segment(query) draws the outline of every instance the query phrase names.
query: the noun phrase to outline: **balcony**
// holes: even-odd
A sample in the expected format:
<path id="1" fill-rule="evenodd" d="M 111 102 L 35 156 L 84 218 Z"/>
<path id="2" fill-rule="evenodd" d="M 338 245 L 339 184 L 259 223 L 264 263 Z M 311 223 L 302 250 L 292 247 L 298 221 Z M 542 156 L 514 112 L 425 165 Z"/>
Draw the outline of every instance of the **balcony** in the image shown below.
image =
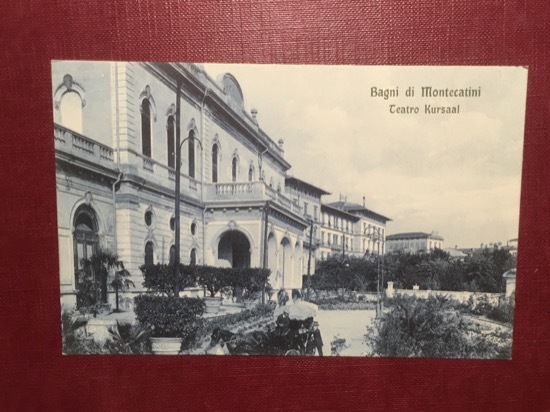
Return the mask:
<path id="1" fill-rule="evenodd" d="M 54 139 L 55 149 L 66 154 L 80 159 L 87 160 L 95 164 L 110 168 L 114 168 L 114 155 L 112 149 L 93 140 L 81 134 L 54 123 Z"/>
<path id="2" fill-rule="evenodd" d="M 266 201 L 271 200 L 298 215 L 302 215 L 302 208 L 293 202 L 287 197 L 261 181 L 256 182 L 237 182 L 206 184 L 205 200 L 208 202 L 228 202 L 251 201 Z"/>
<path id="3" fill-rule="evenodd" d="M 217 183 L 205 185 L 206 189 L 205 193 L 206 197 L 205 200 L 214 202 L 231 201 L 255 201 L 266 200 L 263 188 L 264 184 L 261 182 L 232 182 L 228 183 Z"/>

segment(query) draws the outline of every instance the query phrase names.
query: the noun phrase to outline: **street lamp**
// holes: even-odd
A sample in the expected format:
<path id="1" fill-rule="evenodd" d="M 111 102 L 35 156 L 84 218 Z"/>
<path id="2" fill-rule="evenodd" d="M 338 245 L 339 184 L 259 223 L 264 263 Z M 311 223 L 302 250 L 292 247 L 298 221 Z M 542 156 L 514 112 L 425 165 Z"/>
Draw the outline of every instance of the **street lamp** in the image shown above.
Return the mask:
<path id="1" fill-rule="evenodd" d="M 310 218 L 310 223 L 309 244 L 308 262 L 307 267 L 307 299 L 308 301 L 310 297 L 311 279 L 311 258 L 313 245 L 312 247 L 313 222 L 313 220 L 314 219 Z"/>
<path id="2" fill-rule="evenodd" d="M 174 295 L 179 297 L 179 285 L 178 281 L 179 277 L 180 251 L 180 191 L 181 169 L 181 150 L 183 143 L 191 139 L 195 140 L 199 145 L 202 152 L 203 149 L 202 144 L 194 135 L 190 135 L 180 142 L 180 111 L 181 89 L 181 84 L 179 80 L 177 84 L 176 105 L 176 164 L 175 187 L 175 242 L 174 265 Z"/>
<path id="3" fill-rule="evenodd" d="M 382 315 L 383 308 L 383 304 L 381 294 L 381 289 L 383 289 L 383 272 L 381 277 L 381 262 L 380 247 L 383 237 L 381 234 L 381 228 L 377 227 L 372 227 L 370 226 L 365 230 L 364 235 L 375 243 L 377 247 L 377 296 L 376 315 L 376 319 L 379 319 Z"/>

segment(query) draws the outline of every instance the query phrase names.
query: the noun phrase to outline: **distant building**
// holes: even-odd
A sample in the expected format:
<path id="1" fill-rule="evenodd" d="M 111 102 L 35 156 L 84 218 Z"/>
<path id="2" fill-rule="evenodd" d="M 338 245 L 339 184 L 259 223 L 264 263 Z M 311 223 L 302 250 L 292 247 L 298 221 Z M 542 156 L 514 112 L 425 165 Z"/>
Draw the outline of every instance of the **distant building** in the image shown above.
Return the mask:
<path id="1" fill-rule="evenodd" d="M 513 256 L 517 256 L 517 252 L 518 248 L 517 245 L 518 239 L 511 239 L 506 242 L 506 245 L 504 245 L 500 242 L 486 243 L 488 244 L 481 243 L 478 248 L 459 248 L 458 250 L 462 251 L 468 255 L 471 255 L 476 252 L 485 250 L 490 249 L 501 250 L 505 250 L 509 252 Z"/>
<path id="2" fill-rule="evenodd" d="M 343 198 L 339 201 L 321 205 L 321 245 L 319 249 L 321 260 L 333 254 L 347 255 L 361 257 L 368 253 L 384 254 L 386 249 L 386 223 L 391 219 L 367 208 L 363 205 L 350 202 Z"/>
<path id="3" fill-rule="evenodd" d="M 511 239 L 507 241 L 507 245 L 506 246 L 502 246 L 502 249 L 508 250 L 513 256 L 517 256 L 518 246 L 518 240 L 516 237 L 515 239 Z"/>
<path id="4" fill-rule="evenodd" d="M 392 252 L 401 251 L 411 253 L 430 252 L 436 249 L 442 249 L 444 238 L 435 232 L 430 233 L 418 232 L 409 232 L 407 233 L 400 233 L 389 235 L 386 238 L 388 252 Z"/>
<path id="5" fill-rule="evenodd" d="M 458 260 L 464 260 L 468 255 L 462 251 L 458 249 L 454 248 L 447 248 L 442 250 L 447 253 L 448 253 L 451 259 Z"/>
<path id="6" fill-rule="evenodd" d="M 285 188 L 286 196 L 290 199 L 294 206 L 303 211 L 303 218 L 310 224 L 305 231 L 303 245 L 302 274 L 308 274 L 308 261 L 310 265 L 310 274 L 315 273 L 315 259 L 320 257 L 320 253 L 318 253 L 318 249 L 321 244 L 321 211 L 322 207 L 321 200 L 321 196 L 330 194 L 330 193 L 312 184 L 288 175 L 285 179 Z M 313 231 L 310 236 L 311 229 Z"/>
<path id="7" fill-rule="evenodd" d="M 514 293 L 515 293 L 516 285 L 516 269 L 511 269 L 509 270 L 503 274 L 503 278 L 505 279 L 506 285 L 505 296 L 508 297 Z"/>

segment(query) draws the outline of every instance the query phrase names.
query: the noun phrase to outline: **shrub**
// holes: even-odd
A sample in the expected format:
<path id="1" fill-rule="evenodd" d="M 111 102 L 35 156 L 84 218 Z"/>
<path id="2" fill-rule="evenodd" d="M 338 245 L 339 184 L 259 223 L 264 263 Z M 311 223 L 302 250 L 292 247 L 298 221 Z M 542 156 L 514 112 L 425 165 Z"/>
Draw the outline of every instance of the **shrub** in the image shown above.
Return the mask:
<path id="1" fill-rule="evenodd" d="M 236 287 L 240 286 L 247 289 L 249 292 L 254 293 L 262 292 L 266 286 L 270 273 L 271 273 L 269 269 L 257 268 L 241 268 L 239 269 L 228 269 L 231 273 L 230 277 L 232 281 L 232 286 Z"/>
<path id="2" fill-rule="evenodd" d="M 119 323 L 117 319 L 115 326 L 108 328 L 108 331 L 111 336 L 105 343 L 105 349 L 112 354 L 138 354 L 149 353 L 151 352 L 150 347 L 147 342 L 148 332 L 139 325 L 135 325 L 131 323 Z"/>
<path id="3" fill-rule="evenodd" d="M 135 310 L 136 318 L 140 324 L 149 329 L 150 333 L 152 337 L 179 337 L 183 338 L 184 344 L 194 338 L 196 332 L 200 325 L 201 320 L 200 318 L 204 312 L 204 303 L 201 299 L 184 297 L 145 295 L 140 295 L 135 298 Z"/>
<path id="4" fill-rule="evenodd" d="M 258 295 L 265 288 L 271 270 L 258 268 L 223 268 L 208 266 L 192 266 L 187 268 L 194 273 L 200 285 L 207 289 L 212 297 L 225 287 L 229 286 L 234 288 L 241 287 L 245 289 L 251 295 Z"/>
<path id="5" fill-rule="evenodd" d="M 471 296 L 467 302 L 463 303 L 454 302 L 453 306 L 463 313 L 479 316 L 484 316 L 488 318 L 499 322 L 513 324 L 515 301 L 513 293 L 511 297 L 505 298 L 501 297 L 496 305 L 490 303 L 487 297 L 483 295 L 480 299 L 474 300 Z"/>
<path id="6" fill-rule="evenodd" d="M 434 357 L 457 358 L 496 358 L 506 355 L 506 347 L 510 346 L 511 339 L 506 339 L 501 336 L 491 337 L 491 334 L 483 334 L 479 326 L 468 322 L 456 311 L 452 309 L 444 297 L 431 297 L 427 300 L 419 299 L 409 296 L 396 296 L 393 300 L 393 307 L 390 312 L 384 313 L 380 322 L 368 330 L 367 339 L 371 345 L 374 354 L 382 356 L 401 357 Z"/>
<path id="7" fill-rule="evenodd" d="M 515 297 L 513 293 L 510 297 L 500 299 L 497 306 L 492 308 L 487 315 L 488 318 L 501 322 L 512 324 L 513 323 L 515 306 Z"/>
<path id="8" fill-rule="evenodd" d="M 140 268 L 144 277 L 143 286 L 152 292 L 165 294 L 165 295 L 170 296 L 174 294 L 175 278 L 173 265 L 161 264 L 155 264 L 153 265 L 142 265 Z M 187 287 L 195 285 L 196 279 L 194 272 L 188 269 L 191 267 L 181 264 L 180 264 L 178 284 L 178 290 L 182 290 Z"/>
<path id="9" fill-rule="evenodd" d="M 208 266 L 195 266 L 189 268 L 195 274 L 199 284 L 208 290 L 211 297 L 213 297 L 221 290 L 225 287 L 231 286 L 235 283 L 232 279 L 230 269 Z"/>
<path id="10" fill-rule="evenodd" d="M 195 344 L 198 344 L 200 339 L 210 336 L 213 331 L 217 328 L 222 329 L 233 329 L 241 323 L 251 324 L 265 318 L 272 320 L 275 306 L 271 304 L 259 304 L 252 308 L 243 310 L 237 313 L 229 314 L 207 319 L 203 321 L 197 331 L 196 335 Z"/>
<path id="11" fill-rule="evenodd" d="M 308 301 L 317 304 L 319 309 L 324 310 L 369 310 L 375 308 L 375 303 L 367 301 L 364 299 L 355 301 L 341 296 L 336 297 L 313 299 L 309 299 Z"/>
<path id="12" fill-rule="evenodd" d="M 375 302 L 367 301 L 364 297 L 360 296 L 361 300 L 352 298 L 348 296 L 343 296 L 339 295 L 338 296 L 323 298 L 311 299 L 311 298 L 307 301 L 317 304 L 319 309 L 324 310 L 369 310 L 375 308 Z"/>
<path id="13" fill-rule="evenodd" d="M 65 310 L 62 314 L 62 341 L 63 353 L 68 354 L 99 354 L 106 353 L 102 345 L 87 335 L 84 326 L 88 323 L 86 319 L 80 316 L 75 318 L 74 313 Z"/>

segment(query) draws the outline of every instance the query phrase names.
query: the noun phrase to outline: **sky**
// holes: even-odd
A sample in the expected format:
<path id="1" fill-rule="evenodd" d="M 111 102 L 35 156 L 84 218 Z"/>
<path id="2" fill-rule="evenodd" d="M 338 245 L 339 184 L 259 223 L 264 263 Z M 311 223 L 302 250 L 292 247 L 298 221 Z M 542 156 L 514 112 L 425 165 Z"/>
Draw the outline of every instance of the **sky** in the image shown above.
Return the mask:
<path id="1" fill-rule="evenodd" d="M 526 94 L 527 69 L 518 67 L 422 67 L 235 65 L 204 64 L 207 73 L 215 79 L 219 74 L 228 72 L 235 76 L 241 86 L 246 110 L 257 109 L 259 126 L 275 141 L 284 139 L 285 157 L 292 165 L 290 174 L 324 189 L 333 195 L 323 197 L 323 202 L 338 201 L 343 194 L 349 202 L 362 203 L 364 195 L 368 208 L 388 217 L 387 234 L 415 231 L 437 232 L 445 239 L 444 247 L 478 247 L 482 243 L 505 242 L 518 236 L 519 208 Z M 480 97 L 421 97 L 421 89 L 424 85 L 439 89 L 481 89 Z M 425 114 L 425 105 L 460 107 L 460 114 Z M 398 96 L 388 98 L 373 96 L 373 88 L 398 90 Z M 397 107 L 418 107 L 419 113 L 390 113 L 390 105 Z M 406 89 L 414 87 L 414 97 L 406 96 Z"/>

